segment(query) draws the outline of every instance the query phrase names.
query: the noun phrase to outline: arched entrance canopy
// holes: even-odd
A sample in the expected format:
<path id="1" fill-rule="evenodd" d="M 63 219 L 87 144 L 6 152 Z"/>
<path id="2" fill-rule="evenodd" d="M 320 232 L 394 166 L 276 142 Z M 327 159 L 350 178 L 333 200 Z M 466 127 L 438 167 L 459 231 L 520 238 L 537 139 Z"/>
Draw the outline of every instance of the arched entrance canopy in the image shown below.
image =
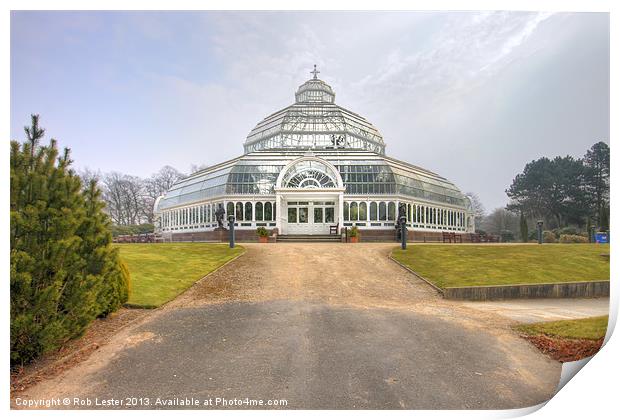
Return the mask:
<path id="1" fill-rule="evenodd" d="M 283 168 L 278 177 L 275 188 L 278 205 L 277 227 L 282 234 L 325 234 L 330 232 L 330 227 L 342 223 L 342 201 L 345 188 L 342 179 L 336 167 L 327 161 L 314 156 L 305 156 L 293 161 Z"/>
<path id="2" fill-rule="evenodd" d="M 322 159 L 312 156 L 307 156 L 295 160 L 283 168 L 277 180 L 276 187 L 288 189 L 340 189 L 344 188 L 341 176 L 336 168 L 330 163 Z"/>

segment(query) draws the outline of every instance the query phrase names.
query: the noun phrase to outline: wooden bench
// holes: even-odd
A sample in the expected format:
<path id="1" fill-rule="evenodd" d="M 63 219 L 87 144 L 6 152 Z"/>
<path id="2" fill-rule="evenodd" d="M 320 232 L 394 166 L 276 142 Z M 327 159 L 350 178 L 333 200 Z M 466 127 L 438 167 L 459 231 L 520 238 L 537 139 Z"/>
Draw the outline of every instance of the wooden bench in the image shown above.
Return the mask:
<path id="1" fill-rule="evenodd" d="M 470 233 L 469 236 L 470 242 L 475 243 L 480 243 L 481 241 L 481 235 L 479 234 L 474 233 Z"/>
<path id="2" fill-rule="evenodd" d="M 461 234 L 458 234 L 454 232 L 442 232 L 442 237 L 443 243 L 463 243 L 463 239 Z"/>
<path id="3" fill-rule="evenodd" d="M 330 235 L 337 235 L 338 233 L 339 222 L 335 225 L 330 225 Z"/>

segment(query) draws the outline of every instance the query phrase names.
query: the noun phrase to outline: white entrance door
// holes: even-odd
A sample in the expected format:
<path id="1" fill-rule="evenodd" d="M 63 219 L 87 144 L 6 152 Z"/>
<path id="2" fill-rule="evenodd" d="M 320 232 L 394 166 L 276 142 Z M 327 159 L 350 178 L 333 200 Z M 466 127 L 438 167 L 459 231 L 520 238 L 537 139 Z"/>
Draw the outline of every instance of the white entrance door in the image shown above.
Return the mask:
<path id="1" fill-rule="evenodd" d="M 285 234 L 329 234 L 330 226 L 335 224 L 335 201 L 289 201 L 287 204 L 287 224 Z"/>

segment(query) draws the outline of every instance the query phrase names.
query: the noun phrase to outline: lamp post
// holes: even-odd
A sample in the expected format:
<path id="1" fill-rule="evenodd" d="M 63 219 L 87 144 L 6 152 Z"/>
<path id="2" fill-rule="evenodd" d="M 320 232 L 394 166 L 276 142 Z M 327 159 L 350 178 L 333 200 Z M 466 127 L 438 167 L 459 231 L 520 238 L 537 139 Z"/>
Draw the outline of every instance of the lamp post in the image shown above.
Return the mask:
<path id="1" fill-rule="evenodd" d="M 542 232 L 543 222 L 542 220 L 538 220 L 537 223 L 537 234 L 538 244 L 542 244 L 543 242 L 543 234 Z"/>
<path id="2" fill-rule="evenodd" d="M 407 233 L 406 220 L 406 216 L 401 216 L 399 219 L 400 228 L 401 244 L 401 249 L 405 250 L 407 246 Z"/>
<path id="3" fill-rule="evenodd" d="M 235 238 L 234 225 L 235 219 L 234 215 L 230 215 L 228 216 L 229 230 L 229 247 L 234 249 L 235 245 Z"/>

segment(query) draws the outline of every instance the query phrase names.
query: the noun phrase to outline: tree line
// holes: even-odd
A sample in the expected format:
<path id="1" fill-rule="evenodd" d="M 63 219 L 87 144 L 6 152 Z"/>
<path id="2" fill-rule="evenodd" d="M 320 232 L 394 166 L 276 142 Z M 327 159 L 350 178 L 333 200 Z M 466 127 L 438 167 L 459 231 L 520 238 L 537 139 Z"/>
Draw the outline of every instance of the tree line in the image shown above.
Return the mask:
<path id="1" fill-rule="evenodd" d="M 86 169 L 79 173 L 85 185 L 92 180 L 96 181 L 102 190 L 102 197 L 106 205 L 105 210 L 116 227 L 112 230 L 116 233 L 130 233 L 130 230 L 122 228 L 143 225 L 151 225 L 154 221 L 154 205 L 157 198 L 166 192 L 178 181 L 187 176 L 170 166 L 165 166 L 157 172 L 149 177 L 145 178 L 114 172 L 104 174 Z"/>
<path id="2" fill-rule="evenodd" d="M 516 175 L 506 192 L 510 201 L 506 207 L 493 210 L 490 214 L 479 217 L 480 222 L 476 227 L 482 231 L 525 241 L 533 239 L 536 222 L 542 220 L 546 230 L 555 232 L 557 238 L 562 233 L 570 234 L 589 233 L 592 227 L 602 232 L 609 230 L 610 201 L 610 148 L 605 142 L 597 142 L 580 158 L 569 156 L 550 158 L 542 157 L 526 164 L 522 172 Z"/>

